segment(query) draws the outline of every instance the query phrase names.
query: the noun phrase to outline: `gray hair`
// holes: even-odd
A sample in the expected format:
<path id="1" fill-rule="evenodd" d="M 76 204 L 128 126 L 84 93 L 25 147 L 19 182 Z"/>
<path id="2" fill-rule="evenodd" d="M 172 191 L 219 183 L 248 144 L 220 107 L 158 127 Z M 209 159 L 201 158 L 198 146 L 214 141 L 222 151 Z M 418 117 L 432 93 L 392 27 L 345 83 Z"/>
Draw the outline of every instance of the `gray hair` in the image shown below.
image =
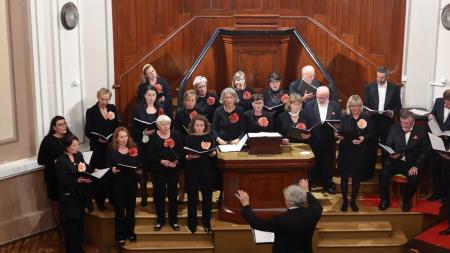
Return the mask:
<path id="1" fill-rule="evenodd" d="M 156 125 L 159 126 L 165 123 L 169 123 L 170 125 L 171 121 L 171 120 L 169 116 L 165 115 L 161 115 L 157 117 L 156 121 Z"/>
<path id="2" fill-rule="evenodd" d="M 227 93 L 231 94 L 234 98 L 234 104 L 237 104 L 239 102 L 239 98 L 237 94 L 233 88 L 229 87 L 228 87 L 223 90 L 222 90 L 219 103 L 223 104 L 223 102 L 224 98 Z"/>
<path id="3" fill-rule="evenodd" d="M 196 76 L 193 82 L 193 85 L 196 90 L 197 88 L 197 86 L 203 82 L 205 82 L 205 84 L 207 84 L 207 80 L 206 77 L 200 76 Z"/>
<path id="4" fill-rule="evenodd" d="M 291 185 L 284 189 L 283 193 L 286 200 L 289 206 L 296 207 L 302 207 L 307 201 L 307 194 L 305 190 L 298 185 Z"/>
<path id="5" fill-rule="evenodd" d="M 315 71 L 315 70 L 313 66 L 309 65 L 305 66 L 302 68 L 302 75 L 308 73 L 316 72 Z"/>

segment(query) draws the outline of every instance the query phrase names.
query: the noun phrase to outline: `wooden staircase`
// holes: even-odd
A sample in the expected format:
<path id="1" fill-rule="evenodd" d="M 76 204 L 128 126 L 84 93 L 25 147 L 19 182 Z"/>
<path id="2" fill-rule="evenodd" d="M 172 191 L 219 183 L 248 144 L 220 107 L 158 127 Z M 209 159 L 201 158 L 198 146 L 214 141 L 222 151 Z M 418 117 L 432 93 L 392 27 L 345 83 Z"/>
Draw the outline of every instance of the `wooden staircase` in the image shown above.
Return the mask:
<path id="1" fill-rule="evenodd" d="M 404 233 L 400 230 L 394 230 L 390 222 L 388 221 L 355 221 L 351 222 L 321 222 L 318 231 L 318 239 L 317 252 L 320 253 L 330 252 L 339 253 L 343 252 L 350 253 L 354 252 L 375 253 L 379 252 L 398 253 L 402 253 L 404 249 L 404 245 L 407 243 L 407 239 Z"/>

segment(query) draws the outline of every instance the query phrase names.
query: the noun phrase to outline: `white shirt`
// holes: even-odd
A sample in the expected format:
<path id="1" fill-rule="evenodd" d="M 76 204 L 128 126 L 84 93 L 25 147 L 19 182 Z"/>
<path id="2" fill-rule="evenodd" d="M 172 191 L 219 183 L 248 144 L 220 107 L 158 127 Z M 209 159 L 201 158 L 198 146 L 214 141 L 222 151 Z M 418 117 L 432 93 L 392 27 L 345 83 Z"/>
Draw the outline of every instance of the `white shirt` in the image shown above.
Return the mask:
<path id="1" fill-rule="evenodd" d="M 323 121 L 327 120 L 326 119 L 328 106 L 328 101 L 327 103 L 323 105 L 318 103 L 318 107 L 320 116 L 320 120 Z"/>
<path id="2" fill-rule="evenodd" d="M 384 111 L 385 99 L 386 98 L 387 82 L 386 82 L 382 85 L 378 84 L 378 94 L 379 100 L 378 107 L 378 111 Z"/>
<path id="3" fill-rule="evenodd" d="M 449 115 L 450 111 L 450 109 L 449 109 L 444 106 L 444 112 L 443 119 L 443 123 L 445 123 Z"/>

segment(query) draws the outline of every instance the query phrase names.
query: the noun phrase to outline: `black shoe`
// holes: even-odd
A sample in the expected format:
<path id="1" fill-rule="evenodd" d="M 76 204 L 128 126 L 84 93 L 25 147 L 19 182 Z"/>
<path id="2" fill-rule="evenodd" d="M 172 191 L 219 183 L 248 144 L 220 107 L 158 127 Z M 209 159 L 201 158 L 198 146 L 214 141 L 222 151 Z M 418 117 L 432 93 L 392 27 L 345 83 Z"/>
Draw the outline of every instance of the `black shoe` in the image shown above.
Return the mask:
<path id="1" fill-rule="evenodd" d="M 347 212 L 348 210 L 348 201 L 344 201 L 343 200 L 342 205 L 340 210 L 343 212 Z"/>
<path id="2" fill-rule="evenodd" d="M 131 242 L 136 242 L 137 239 L 135 234 L 134 234 L 130 236 L 129 235 L 128 240 Z"/>
<path id="3" fill-rule="evenodd" d="M 442 198 L 440 195 L 436 194 L 432 194 L 431 196 L 427 198 L 427 201 L 434 201 L 438 200 Z"/>
<path id="4" fill-rule="evenodd" d="M 211 228 L 209 227 L 204 227 L 204 231 L 208 234 L 211 233 Z"/>
<path id="5" fill-rule="evenodd" d="M 404 202 L 402 206 L 402 211 L 404 212 L 408 212 L 410 211 L 412 207 L 410 203 L 408 202 Z"/>
<path id="6" fill-rule="evenodd" d="M 383 200 L 383 198 L 380 202 L 379 206 L 379 210 L 382 210 L 383 211 L 388 209 L 390 205 L 389 201 L 387 200 Z"/>
<path id="7" fill-rule="evenodd" d="M 185 202 L 182 200 L 177 200 L 177 204 L 180 205 L 181 205 Z"/>
<path id="8" fill-rule="evenodd" d="M 335 194 L 335 192 L 334 188 L 330 186 L 331 187 L 328 187 L 324 190 L 328 193 L 331 194 Z"/>
<path id="9" fill-rule="evenodd" d="M 118 246 L 121 247 L 125 245 L 125 240 L 118 240 L 117 243 Z"/>
<path id="10" fill-rule="evenodd" d="M 355 201 L 351 201 L 351 208 L 353 212 L 359 212 L 359 209 Z"/>
<path id="11" fill-rule="evenodd" d="M 171 225 L 173 230 L 175 231 L 179 231 L 180 230 L 180 226 L 176 223 L 175 223 Z"/>
<path id="12" fill-rule="evenodd" d="M 105 204 L 97 204 L 97 209 L 100 211 L 105 211 L 106 209 L 106 208 Z"/>
<path id="13" fill-rule="evenodd" d="M 450 227 L 445 230 L 439 232 L 440 235 L 450 235 Z"/>
<path id="14" fill-rule="evenodd" d="M 163 225 L 159 223 L 154 226 L 154 231 L 160 231 L 162 229 Z"/>
<path id="15" fill-rule="evenodd" d="M 189 231 L 190 230 L 192 234 L 196 233 L 197 229 L 197 227 L 189 227 Z"/>
<path id="16" fill-rule="evenodd" d="M 146 207 L 148 203 L 147 196 L 145 196 L 141 198 L 141 204 L 139 204 L 143 207 Z"/>

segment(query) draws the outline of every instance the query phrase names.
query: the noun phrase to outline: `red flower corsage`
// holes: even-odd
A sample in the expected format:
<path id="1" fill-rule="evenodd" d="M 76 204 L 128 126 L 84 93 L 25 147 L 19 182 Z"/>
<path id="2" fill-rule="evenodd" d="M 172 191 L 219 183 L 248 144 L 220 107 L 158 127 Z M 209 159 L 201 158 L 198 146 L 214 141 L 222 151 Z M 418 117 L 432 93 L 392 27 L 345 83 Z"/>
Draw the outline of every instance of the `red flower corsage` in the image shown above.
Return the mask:
<path id="1" fill-rule="evenodd" d="M 245 100 L 249 100 L 251 98 L 252 94 L 248 91 L 244 91 L 243 94 L 243 99 Z"/>
<path id="2" fill-rule="evenodd" d="M 154 85 L 154 87 L 157 93 L 161 93 L 162 92 L 162 88 L 161 84 L 158 83 Z"/>
<path id="3" fill-rule="evenodd" d="M 416 135 L 414 135 L 413 138 L 415 140 L 419 139 L 420 138 Z"/>
<path id="4" fill-rule="evenodd" d="M 230 122 L 233 123 L 233 124 L 238 122 L 239 120 L 239 115 L 236 113 L 234 113 L 230 115 L 229 118 Z"/>
<path id="5" fill-rule="evenodd" d="M 306 125 L 303 123 L 297 123 L 296 126 L 297 129 L 306 129 Z"/>
<path id="6" fill-rule="evenodd" d="M 284 103 L 286 103 L 288 100 L 289 99 L 289 95 L 287 94 L 285 94 L 281 96 L 280 100 Z"/>
<path id="7" fill-rule="evenodd" d="M 165 148 L 169 148 L 173 149 L 175 147 L 175 143 L 173 139 L 171 138 L 167 138 L 169 139 L 164 140 L 164 146 Z"/>
<path id="8" fill-rule="evenodd" d="M 269 123 L 268 119 L 266 118 L 268 117 L 260 117 L 257 122 L 258 122 L 259 126 L 263 127 L 267 127 Z"/>
<path id="9" fill-rule="evenodd" d="M 201 143 L 201 148 L 205 150 L 209 149 L 211 146 L 211 142 L 207 142 L 203 141 Z"/>
<path id="10" fill-rule="evenodd" d="M 211 96 L 207 98 L 207 104 L 211 106 L 215 104 L 215 98 Z"/>
<path id="11" fill-rule="evenodd" d="M 159 108 L 158 111 L 158 115 L 164 115 L 165 113 L 163 108 Z"/>
<path id="12" fill-rule="evenodd" d="M 80 162 L 77 167 L 78 172 L 85 172 L 86 170 L 86 164 L 82 162 Z"/>
<path id="13" fill-rule="evenodd" d="M 191 120 L 199 114 L 195 111 L 191 111 L 193 112 L 189 113 L 189 117 Z"/>
<path id="14" fill-rule="evenodd" d="M 115 113 L 113 111 L 109 111 L 107 114 L 107 118 L 110 120 L 114 120 L 115 118 Z"/>
<path id="15" fill-rule="evenodd" d="M 132 157 L 137 157 L 138 153 L 138 149 L 136 147 L 133 147 L 129 148 L 128 154 Z"/>

